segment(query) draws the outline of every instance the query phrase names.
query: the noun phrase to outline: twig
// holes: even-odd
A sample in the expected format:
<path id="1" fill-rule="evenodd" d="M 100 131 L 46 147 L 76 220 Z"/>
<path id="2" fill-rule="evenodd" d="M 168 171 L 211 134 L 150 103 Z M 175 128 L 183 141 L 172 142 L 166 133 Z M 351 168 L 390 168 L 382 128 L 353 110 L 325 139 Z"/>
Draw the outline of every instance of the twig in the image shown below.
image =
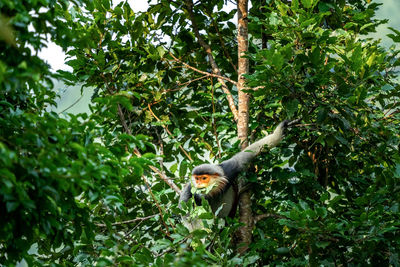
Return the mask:
<path id="1" fill-rule="evenodd" d="M 208 16 L 212 19 L 212 23 L 216 31 L 220 41 L 222 49 L 223 49 L 225 55 L 229 62 L 232 66 L 235 71 L 236 72 L 237 72 L 237 68 L 235 64 L 234 64 L 232 59 L 226 48 L 224 40 L 222 39 L 222 35 L 215 20 L 209 13 Z"/>
<path id="2" fill-rule="evenodd" d="M 153 214 L 155 215 L 151 215 L 146 217 L 141 217 L 129 220 L 118 222 L 113 223 L 110 225 L 114 226 L 126 224 L 128 224 L 140 221 L 140 222 L 148 219 L 153 218 L 159 214 Z M 101 227 L 105 227 L 108 225 L 106 224 L 96 224 L 97 226 Z"/>
<path id="3" fill-rule="evenodd" d="M 300 118 L 293 120 L 289 122 L 288 123 L 288 127 L 291 127 L 296 124 L 300 121 L 301 121 L 301 118 Z"/>
<path id="4" fill-rule="evenodd" d="M 283 219 L 286 217 L 277 214 L 269 213 L 265 213 L 267 214 L 263 214 L 255 216 L 254 217 L 254 224 L 255 224 L 261 220 L 265 219 L 266 218 L 272 218 L 270 217 L 278 219 Z"/>
<path id="5" fill-rule="evenodd" d="M 215 116 L 215 109 L 214 92 L 214 86 L 212 85 L 212 113 L 213 115 L 211 119 L 212 121 L 212 125 L 216 142 L 218 149 L 218 156 L 220 159 L 221 155 L 221 150 L 219 142 L 217 130 L 216 125 L 216 120 L 214 114 Z M 210 82 L 212 83 L 212 81 Z"/>
<path id="6" fill-rule="evenodd" d="M 179 195 L 181 191 L 175 184 L 173 181 L 172 181 L 159 170 L 155 167 L 153 166 L 149 166 L 150 169 L 159 175 L 160 178 L 166 183 Z M 118 105 L 118 113 L 121 123 L 123 126 L 125 132 L 131 135 L 132 135 L 132 131 L 130 129 L 127 124 L 121 107 L 119 103 Z M 111 88 L 107 79 L 102 72 L 99 76 L 103 79 L 107 89 L 110 94 L 113 95 L 113 89 L 115 88 Z M 141 157 L 142 157 L 141 153 L 135 148 L 133 152 L 136 156 Z"/>
<path id="7" fill-rule="evenodd" d="M 118 115 L 119 113 L 120 120 L 124 128 L 125 132 L 126 132 L 131 135 L 132 135 L 131 129 L 129 128 L 127 124 L 121 107 L 119 103 L 117 104 L 118 110 Z"/>
<path id="8" fill-rule="evenodd" d="M 203 48 L 207 54 L 210 63 L 212 68 L 213 73 L 219 76 L 218 80 L 221 84 L 222 85 L 222 89 L 226 95 L 228 102 L 230 108 L 233 114 L 233 116 L 236 122 L 238 119 L 238 111 L 236 106 L 232 95 L 223 79 L 221 78 L 222 76 L 219 68 L 213 57 L 211 47 L 205 42 L 200 34 L 198 26 L 196 22 L 195 17 L 193 13 L 193 1 L 191 0 L 186 0 L 185 2 L 190 20 L 191 20 L 194 33 L 197 38 L 199 43 Z"/>
<path id="9" fill-rule="evenodd" d="M 193 159 L 191 157 L 184 148 L 183 148 L 180 144 L 179 147 L 181 150 L 192 163 L 193 161 Z M 148 104 L 148 108 L 153 117 L 155 117 L 159 123 L 161 121 L 153 112 L 151 108 L 150 104 Z M 169 130 L 164 124 L 161 124 L 162 126 L 170 136 L 171 138 L 175 139 L 173 135 Z"/>
<path id="10" fill-rule="evenodd" d="M 76 101 L 69 106 L 63 110 L 57 113 L 60 114 L 64 112 L 72 107 L 76 104 L 83 98 L 83 93 Z"/>
<path id="11" fill-rule="evenodd" d="M 160 253 L 154 253 L 152 254 L 156 257 L 160 257 L 167 253 L 176 249 L 177 248 L 171 247 L 173 248 L 170 248 Z M 184 243 L 189 237 L 186 237 L 184 238 L 175 244 L 176 245 Z"/>
<path id="12" fill-rule="evenodd" d="M 159 211 L 160 215 L 160 219 L 162 222 L 166 230 L 166 233 L 165 233 L 169 238 L 170 234 L 168 228 L 168 227 L 165 222 L 163 216 L 163 212 L 160 205 L 159 204 L 153 193 L 149 184 L 145 176 L 143 174 L 142 177 L 145 183 L 148 188 L 149 192 L 155 203 Z"/>
<path id="13" fill-rule="evenodd" d="M 209 77 L 208 73 L 207 75 L 205 75 L 201 77 L 193 79 L 181 84 L 180 83 L 177 85 L 181 87 L 179 88 L 174 90 L 179 90 L 193 82 Z M 166 92 L 169 90 L 164 91 Z"/>
<path id="14" fill-rule="evenodd" d="M 166 176 L 157 168 L 153 166 L 149 166 L 150 169 L 157 174 L 158 174 L 161 179 L 166 183 L 179 195 L 180 195 L 181 191 L 171 179 Z M 133 151 L 136 156 L 140 157 L 142 156 L 140 152 L 135 148 L 134 151 Z"/>
<path id="15" fill-rule="evenodd" d="M 394 112 L 392 109 L 390 109 L 386 112 L 385 112 L 383 117 L 379 119 L 381 120 L 385 120 L 390 118 L 399 113 L 400 113 L 400 110 L 395 110 Z M 393 111 L 391 114 L 388 115 L 388 114 L 390 111 Z"/>
<path id="16" fill-rule="evenodd" d="M 211 73 L 204 71 L 198 69 L 182 61 L 176 57 L 170 52 L 169 53 L 173 59 L 181 64 L 187 68 L 188 68 L 195 71 L 196 72 L 203 74 L 206 76 L 209 76 L 217 78 L 220 80 L 220 79 L 225 80 L 235 85 L 237 85 L 237 82 L 227 77 L 223 76 L 219 74 Z M 230 92 L 229 93 L 230 95 Z"/>

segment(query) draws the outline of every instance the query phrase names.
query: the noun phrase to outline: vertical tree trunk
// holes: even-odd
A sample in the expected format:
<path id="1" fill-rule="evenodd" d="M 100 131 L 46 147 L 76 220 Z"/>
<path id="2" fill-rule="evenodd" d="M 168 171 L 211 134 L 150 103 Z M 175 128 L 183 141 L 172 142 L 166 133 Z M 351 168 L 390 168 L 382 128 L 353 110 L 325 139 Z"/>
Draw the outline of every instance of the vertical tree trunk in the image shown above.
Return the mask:
<path id="1" fill-rule="evenodd" d="M 245 86 L 245 79 L 242 75 L 248 73 L 249 69 L 249 63 L 248 59 L 244 57 L 245 54 L 248 50 L 248 0 L 237 0 L 238 20 L 238 66 L 238 81 L 237 85 L 238 89 L 238 120 L 237 124 L 238 132 L 238 137 L 241 141 L 241 149 L 247 148 L 248 142 L 247 138 L 248 134 L 249 108 L 249 98 L 248 94 L 244 92 Z M 243 243 L 245 244 L 238 249 L 238 252 L 242 253 L 246 251 L 252 239 L 253 219 L 251 205 L 251 193 L 249 190 L 240 194 L 239 205 L 240 222 L 244 223 L 245 225 L 239 229 L 239 243 Z"/>

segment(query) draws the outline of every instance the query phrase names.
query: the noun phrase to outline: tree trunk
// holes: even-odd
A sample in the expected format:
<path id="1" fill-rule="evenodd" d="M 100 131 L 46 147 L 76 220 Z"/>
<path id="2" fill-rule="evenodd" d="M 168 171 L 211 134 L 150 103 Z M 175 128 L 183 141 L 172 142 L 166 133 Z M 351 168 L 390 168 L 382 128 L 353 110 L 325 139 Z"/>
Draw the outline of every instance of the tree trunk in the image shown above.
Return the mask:
<path id="1" fill-rule="evenodd" d="M 238 41 L 238 81 L 237 85 L 238 91 L 238 120 L 237 125 L 238 133 L 238 137 L 241 141 L 241 149 L 247 148 L 248 143 L 248 138 L 249 104 L 249 98 L 248 94 L 244 92 L 245 86 L 245 79 L 243 75 L 248 73 L 249 69 L 249 60 L 244 57 L 248 49 L 248 0 L 237 0 L 238 20 L 238 33 L 237 37 Z M 252 239 L 253 219 L 251 205 L 251 191 L 248 190 L 240 195 L 239 202 L 239 206 L 240 222 L 244 223 L 244 226 L 239 229 L 239 243 L 245 244 L 239 247 L 238 252 L 242 253 L 246 251 Z"/>

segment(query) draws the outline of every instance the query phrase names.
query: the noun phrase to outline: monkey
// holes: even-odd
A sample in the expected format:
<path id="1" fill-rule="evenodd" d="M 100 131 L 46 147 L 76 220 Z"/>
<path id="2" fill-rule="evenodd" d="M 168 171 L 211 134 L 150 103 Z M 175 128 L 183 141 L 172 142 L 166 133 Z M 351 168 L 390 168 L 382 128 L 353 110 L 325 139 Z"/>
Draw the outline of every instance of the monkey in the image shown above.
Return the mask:
<path id="1" fill-rule="evenodd" d="M 193 197 L 196 205 L 200 205 L 203 198 L 208 201 L 212 211 L 218 218 L 230 217 L 234 217 L 238 201 L 238 193 L 236 184 L 236 180 L 240 172 L 246 169 L 248 165 L 260 152 L 266 144 L 270 149 L 278 145 L 283 138 L 285 130 L 287 129 L 289 123 L 286 119 L 278 125 L 272 134 L 268 135 L 249 146 L 229 159 L 217 165 L 213 164 L 202 164 L 194 168 L 192 172 L 191 182 L 188 182 L 184 187 L 180 195 L 179 204 L 186 202 Z M 200 220 L 189 221 L 188 216 L 184 216 L 183 220 L 184 224 L 189 230 L 193 230 L 201 228 L 201 224 Z M 203 190 L 206 189 L 206 193 L 196 193 L 192 194 L 192 185 L 197 189 Z"/>

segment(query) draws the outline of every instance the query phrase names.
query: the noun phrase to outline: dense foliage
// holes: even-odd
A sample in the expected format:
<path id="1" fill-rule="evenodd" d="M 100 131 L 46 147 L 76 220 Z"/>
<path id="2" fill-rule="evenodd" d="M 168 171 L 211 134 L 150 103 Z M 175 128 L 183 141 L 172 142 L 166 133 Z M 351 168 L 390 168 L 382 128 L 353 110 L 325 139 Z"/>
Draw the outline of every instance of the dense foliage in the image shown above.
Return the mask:
<path id="1" fill-rule="evenodd" d="M 189 1 L 159 1 L 143 13 L 135 13 L 127 1 L 114 4 L 109 0 L 95 1 L 27 1 L 7 0 L 0 3 L 0 264 L 13 265 L 23 259 L 30 265 L 106 265 L 165 266 L 250 265 L 399 266 L 400 138 L 400 86 L 396 71 L 400 63 L 397 49 L 384 49 L 378 41 L 366 37 L 382 22 L 373 17 L 379 5 L 372 1 L 352 0 L 332 0 L 252 1 L 249 20 L 249 49 L 250 69 L 247 79 L 251 101 L 249 126 L 251 142 L 263 136 L 262 130 L 270 130 L 282 119 L 301 119 L 279 147 L 263 153 L 241 179 L 249 183 L 253 194 L 253 209 L 255 224 L 252 243 L 245 255 L 235 253 L 235 231 L 239 226 L 238 220 L 215 220 L 207 207 L 194 209 L 209 227 L 190 233 L 181 224 L 177 193 L 190 174 L 192 167 L 205 161 L 219 162 L 238 151 L 235 123 L 224 89 L 228 89 L 237 102 L 237 50 L 235 8 L 221 0 L 195 2 L 191 13 L 187 10 Z M 49 107 L 55 103 L 52 79 L 62 79 L 65 83 L 95 88 L 91 106 L 92 115 L 55 114 Z M 59 71 L 55 74 L 35 53 L 46 45 L 46 37 L 64 48 L 73 72 Z M 211 75 L 210 58 L 201 42 L 208 44 L 221 75 Z M 400 43 L 400 32 L 394 30 L 390 37 Z"/>

